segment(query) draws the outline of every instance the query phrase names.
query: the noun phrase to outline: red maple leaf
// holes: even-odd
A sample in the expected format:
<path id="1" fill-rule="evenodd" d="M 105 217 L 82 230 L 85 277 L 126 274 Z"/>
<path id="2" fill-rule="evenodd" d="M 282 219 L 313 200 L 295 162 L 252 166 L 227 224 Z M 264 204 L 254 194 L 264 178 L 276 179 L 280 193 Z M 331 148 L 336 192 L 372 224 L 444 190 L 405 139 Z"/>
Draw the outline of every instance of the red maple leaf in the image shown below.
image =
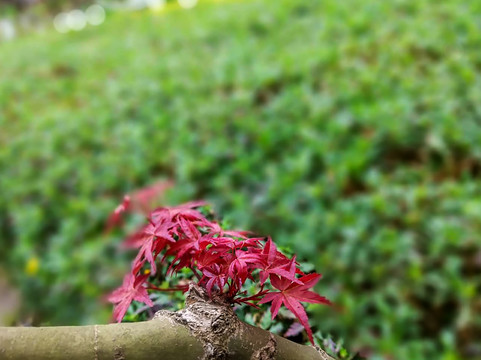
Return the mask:
<path id="1" fill-rule="evenodd" d="M 220 237 L 225 236 L 230 236 L 236 238 L 246 239 L 247 237 L 251 232 L 247 231 L 229 230 L 223 230 L 219 223 L 215 221 L 211 222 L 207 220 L 205 221 L 198 221 L 196 224 L 197 226 L 206 227 L 210 229 L 210 233 L 213 235 L 219 235 Z"/>
<path id="2" fill-rule="evenodd" d="M 264 256 L 264 264 L 259 275 L 260 280 L 260 284 L 263 285 L 267 279 L 270 274 L 275 274 L 292 281 L 301 284 L 301 283 L 296 277 L 296 261 L 295 257 L 290 260 L 283 254 L 277 250 L 277 248 L 271 238 L 269 237 L 261 254 Z"/>
<path id="3" fill-rule="evenodd" d="M 156 226 L 152 224 L 147 225 L 143 231 L 142 244 L 138 254 L 134 260 L 131 273 L 136 274 L 147 260 L 151 266 L 151 273 L 156 274 L 156 268 L 155 259 L 159 253 L 163 250 L 168 242 L 175 243 L 174 238 L 169 233 L 167 229 L 169 227 L 164 223 L 159 224 L 161 225 Z"/>
<path id="4" fill-rule="evenodd" d="M 132 208 L 137 211 L 144 214 L 148 215 L 154 207 L 154 202 L 158 200 L 165 192 L 165 191 L 173 186 L 173 181 L 169 180 L 167 181 L 159 181 L 149 186 L 140 189 L 130 194 L 132 201 Z"/>
<path id="5" fill-rule="evenodd" d="M 234 250 L 228 258 L 230 263 L 228 268 L 227 275 L 231 278 L 237 280 L 232 283 L 236 286 L 236 289 L 240 289 L 250 274 L 250 265 L 258 266 L 262 263 L 259 254 L 254 253 L 247 251 L 238 250 Z"/>
<path id="6" fill-rule="evenodd" d="M 203 215 L 198 211 L 193 208 L 199 207 L 205 205 L 205 202 L 201 201 L 193 201 L 195 202 L 190 202 L 173 207 L 163 207 L 156 209 L 152 211 L 150 217 L 154 223 L 158 223 L 162 219 L 169 218 L 172 222 L 176 221 L 181 218 L 192 221 L 207 221 Z"/>
<path id="7" fill-rule="evenodd" d="M 150 275 L 141 275 L 137 277 L 130 273 L 128 273 L 124 278 L 122 286 L 111 293 L 112 294 L 108 297 L 108 301 L 114 304 L 114 309 L 113 316 L 117 322 L 121 322 L 121 321 L 133 300 L 143 302 L 149 306 L 154 306 L 148 295 L 147 290 L 143 285 L 145 281 Z"/>
<path id="8" fill-rule="evenodd" d="M 152 185 L 145 187 L 125 196 L 121 204 L 118 205 L 108 219 L 106 227 L 106 231 L 109 232 L 114 227 L 122 224 L 123 220 L 122 218 L 125 213 L 131 211 L 147 214 L 152 210 L 152 202 L 161 195 L 169 188 L 173 185 L 173 181 L 161 181 Z"/>
<path id="9" fill-rule="evenodd" d="M 312 287 L 320 280 L 321 276 L 320 274 L 311 274 L 303 276 L 299 279 L 302 284 L 299 284 L 288 279 L 270 274 L 271 284 L 280 292 L 273 292 L 266 294 L 264 298 L 259 302 L 262 304 L 272 302 L 271 308 L 272 318 L 273 320 L 278 313 L 281 305 L 283 305 L 292 312 L 304 327 L 312 344 L 314 344 L 312 333 L 308 322 L 308 318 L 305 310 L 301 302 L 330 304 L 329 300 L 323 297 L 318 294 L 308 290 L 308 289 Z"/>
<path id="10" fill-rule="evenodd" d="M 106 230 L 108 233 L 114 227 L 120 225 L 123 221 L 122 217 L 125 212 L 129 209 L 131 203 L 131 199 L 129 195 L 125 195 L 123 200 L 122 203 L 117 206 L 113 212 L 109 217 L 107 221 Z"/>
<path id="11" fill-rule="evenodd" d="M 216 264 L 204 268 L 202 272 L 203 272 L 204 278 L 201 280 L 207 280 L 205 286 L 210 296 L 212 293 L 213 287 L 217 285 L 219 291 L 223 291 L 222 290 L 227 282 L 227 276 L 223 267 Z"/>

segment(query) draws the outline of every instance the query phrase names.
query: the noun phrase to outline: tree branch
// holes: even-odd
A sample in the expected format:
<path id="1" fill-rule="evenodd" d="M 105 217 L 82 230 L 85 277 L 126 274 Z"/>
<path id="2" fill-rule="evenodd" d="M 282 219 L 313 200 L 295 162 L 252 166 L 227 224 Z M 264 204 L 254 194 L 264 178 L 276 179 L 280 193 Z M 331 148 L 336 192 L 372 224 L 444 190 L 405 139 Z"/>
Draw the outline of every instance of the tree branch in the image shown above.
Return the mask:
<path id="1" fill-rule="evenodd" d="M 334 360 L 324 352 L 313 347 L 300 345 L 261 329 L 244 323 L 239 320 L 229 305 L 209 300 L 201 288 L 191 288 L 186 299 L 186 308 L 175 313 L 164 311 L 159 311 L 152 320 L 144 322 L 70 327 L 0 327 L 0 360 L 46 359 L 53 360 L 65 359 L 72 360 L 129 360 L 157 359 L 168 360 L 198 360 L 228 360 L 232 359 L 247 360 Z"/>
<path id="2" fill-rule="evenodd" d="M 199 359 L 203 352 L 202 344 L 189 334 L 189 330 L 181 325 L 174 324 L 167 319 L 160 319 L 145 322 L 71 327 L 26 327 L 0 328 L 0 360 L 21 359 L 55 360 L 59 359 L 80 360 L 98 360 L 109 359 L 121 360 L 134 359 L 139 360 L 161 358 L 167 360 L 179 360 L 179 351 L 185 354 L 185 359 Z"/>

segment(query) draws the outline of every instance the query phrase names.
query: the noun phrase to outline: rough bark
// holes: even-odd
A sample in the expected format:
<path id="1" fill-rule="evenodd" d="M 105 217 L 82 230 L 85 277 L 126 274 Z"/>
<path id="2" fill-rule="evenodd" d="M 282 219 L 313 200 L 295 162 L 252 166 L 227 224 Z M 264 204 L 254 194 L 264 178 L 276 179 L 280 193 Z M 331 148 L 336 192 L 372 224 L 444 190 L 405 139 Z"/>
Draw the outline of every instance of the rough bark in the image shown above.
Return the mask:
<path id="1" fill-rule="evenodd" d="M 29 327 L 7 328 L 0 327 L 0 360 L 13 360 L 36 359 L 101 360 L 105 359 L 124 360 L 160 359 L 165 360 L 228 360 L 232 359 L 247 360 L 333 360 L 326 353 L 313 347 L 300 345 L 266 331 L 241 322 L 228 304 L 208 299 L 202 289 L 192 287 L 187 296 L 185 309 L 175 312 L 159 311 L 152 320 L 146 322 L 70 327 L 47 327 L 35 328 Z"/>

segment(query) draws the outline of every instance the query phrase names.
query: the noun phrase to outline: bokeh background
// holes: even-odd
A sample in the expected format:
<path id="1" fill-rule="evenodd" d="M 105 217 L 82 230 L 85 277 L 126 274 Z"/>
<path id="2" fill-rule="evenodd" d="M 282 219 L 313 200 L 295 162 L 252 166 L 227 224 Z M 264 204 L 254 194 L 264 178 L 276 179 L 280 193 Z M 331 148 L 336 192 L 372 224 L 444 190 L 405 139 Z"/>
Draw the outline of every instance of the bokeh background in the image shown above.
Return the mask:
<path id="1" fill-rule="evenodd" d="M 106 293 L 119 284 L 132 256 L 118 249 L 122 232 L 105 233 L 105 220 L 124 194 L 160 181 L 174 182 L 161 201 L 170 204 L 206 198 L 234 227 L 271 235 L 277 243 L 288 246 L 325 276 L 317 289 L 336 303 L 336 308 L 309 306 L 312 324 L 373 359 L 481 359 L 481 1 L 260 0 L 140 1 L 76 1 L 1 1 L 0 6 L 0 316 L 4 324 L 60 325 L 108 322 L 112 308 L 104 301 Z"/>

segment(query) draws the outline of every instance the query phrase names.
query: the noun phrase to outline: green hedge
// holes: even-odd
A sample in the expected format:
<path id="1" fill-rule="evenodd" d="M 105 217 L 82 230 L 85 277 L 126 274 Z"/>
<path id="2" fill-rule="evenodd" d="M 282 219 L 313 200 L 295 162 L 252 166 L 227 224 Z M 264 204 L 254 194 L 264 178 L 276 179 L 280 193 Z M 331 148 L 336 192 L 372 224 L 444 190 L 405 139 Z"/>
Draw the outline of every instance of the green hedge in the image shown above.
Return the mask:
<path id="1" fill-rule="evenodd" d="M 169 204 L 201 198 L 211 201 L 233 226 L 272 235 L 278 243 L 289 246 L 325 276 L 318 290 L 336 303 L 336 308 L 309 307 L 318 330 L 347 341 L 350 348 L 361 349 L 373 359 L 447 359 L 480 358 L 481 228 L 481 73 L 480 1 L 351 1 L 251 0 L 243 2 L 204 2 L 191 11 L 171 10 L 160 15 L 148 12 L 109 14 L 103 26 L 65 35 L 52 32 L 24 37 L 0 46 L 0 260 L 23 293 L 26 317 L 32 315 L 35 323 L 68 324 L 107 321 L 110 308 L 102 302 L 102 295 L 120 282 L 130 257 L 117 249 L 122 234 L 103 235 L 103 227 L 108 213 L 126 192 L 169 177 L 177 184 L 166 196 Z"/>

